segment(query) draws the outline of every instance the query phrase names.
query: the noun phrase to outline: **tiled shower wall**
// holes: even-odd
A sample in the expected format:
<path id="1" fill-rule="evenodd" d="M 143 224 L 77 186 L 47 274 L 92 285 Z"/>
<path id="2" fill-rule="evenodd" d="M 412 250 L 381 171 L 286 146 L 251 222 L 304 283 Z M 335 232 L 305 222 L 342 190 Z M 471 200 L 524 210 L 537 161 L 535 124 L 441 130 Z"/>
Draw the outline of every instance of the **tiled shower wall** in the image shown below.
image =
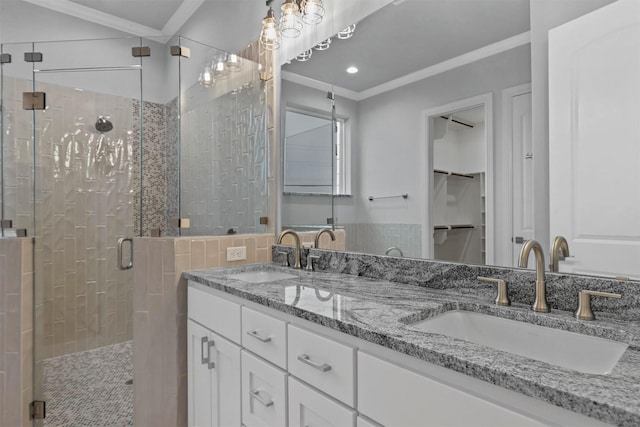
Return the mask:
<path id="1" fill-rule="evenodd" d="M 182 164 L 181 183 L 181 216 L 190 218 L 192 228 L 186 231 L 190 235 L 224 235 L 232 229 L 239 233 L 255 233 L 266 232 L 266 227 L 258 222 L 261 216 L 267 216 L 267 186 L 266 182 L 268 153 L 266 148 L 265 83 L 259 80 L 257 70 L 247 74 L 254 76 L 251 80 L 224 94 L 216 96 L 215 92 L 203 90 L 201 86 L 195 85 L 185 93 L 181 118 L 181 160 Z M 255 68 L 255 64 L 245 62 L 243 66 Z"/>
<path id="2" fill-rule="evenodd" d="M 33 303 L 32 238 L 5 238 L 0 240 L 0 426 L 31 426 L 28 411 L 28 405 L 33 399 Z"/>
<path id="3" fill-rule="evenodd" d="M 353 223 L 351 224 L 340 224 L 345 230 L 347 235 L 346 244 L 346 250 L 353 252 L 368 253 L 380 255 L 384 255 L 387 249 L 391 247 L 397 247 L 401 249 L 405 257 L 422 258 L 421 248 L 422 230 L 421 224 L 391 224 L 369 223 Z M 389 254 L 396 256 L 399 254 L 395 251 Z"/>

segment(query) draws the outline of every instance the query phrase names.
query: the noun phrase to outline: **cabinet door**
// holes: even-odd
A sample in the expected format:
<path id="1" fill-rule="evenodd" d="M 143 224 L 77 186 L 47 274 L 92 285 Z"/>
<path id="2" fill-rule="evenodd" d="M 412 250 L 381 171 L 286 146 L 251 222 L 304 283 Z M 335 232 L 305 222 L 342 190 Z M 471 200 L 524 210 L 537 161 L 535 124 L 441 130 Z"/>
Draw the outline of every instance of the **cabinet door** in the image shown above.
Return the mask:
<path id="1" fill-rule="evenodd" d="M 241 379 L 241 374 L 240 347 L 212 332 L 209 346 L 212 383 L 211 405 L 212 409 L 213 426 L 239 426 L 241 423 L 241 395 L 240 391 Z"/>
<path id="2" fill-rule="evenodd" d="M 322 426 L 331 427 L 355 427 L 356 414 L 354 410 L 339 403 L 301 383 L 293 377 L 289 377 L 289 423 L 290 427 L 318 427 Z"/>
<path id="3" fill-rule="evenodd" d="M 211 404 L 212 396 L 212 387 L 211 372 L 209 368 L 209 349 L 208 345 L 211 334 L 210 331 L 190 319 L 188 322 L 188 425 L 191 426 L 207 427 L 212 425 L 212 408 Z"/>
<path id="4" fill-rule="evenodd" d="M 286 403 L 287 393 L 286 372 L 279 369 L 242 349 L 241 359 L 242 363 L 242 423 L 248 427 L 266 426 L 281 427 L 286 427 L 287 423 Z"/>
<path id="5" fill-rule="evenodd" d="M 362 414 L 384 425 L 396 427 L 430 425 L 445 427 L 471 426 L 478 427 L 542 427 L 546 424 L 456 388 L 382 360 L 359 352 L 358 357 L 358 408 Z"/>

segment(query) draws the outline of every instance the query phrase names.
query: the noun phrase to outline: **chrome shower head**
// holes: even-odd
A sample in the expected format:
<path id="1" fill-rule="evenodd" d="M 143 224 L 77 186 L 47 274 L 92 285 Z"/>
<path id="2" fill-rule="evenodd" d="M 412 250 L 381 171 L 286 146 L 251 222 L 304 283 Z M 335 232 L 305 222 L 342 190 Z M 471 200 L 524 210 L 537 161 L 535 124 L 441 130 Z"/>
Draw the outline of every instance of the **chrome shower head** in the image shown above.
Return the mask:
<path id="1" fill-rule="evenodd" d="M 101 133 L 105 133 L 110 131 L 113 129 L 113 125 L 111 121 L 105 116 L 99 116 L 96 121 L 95 126 L 96 130 Z"/>

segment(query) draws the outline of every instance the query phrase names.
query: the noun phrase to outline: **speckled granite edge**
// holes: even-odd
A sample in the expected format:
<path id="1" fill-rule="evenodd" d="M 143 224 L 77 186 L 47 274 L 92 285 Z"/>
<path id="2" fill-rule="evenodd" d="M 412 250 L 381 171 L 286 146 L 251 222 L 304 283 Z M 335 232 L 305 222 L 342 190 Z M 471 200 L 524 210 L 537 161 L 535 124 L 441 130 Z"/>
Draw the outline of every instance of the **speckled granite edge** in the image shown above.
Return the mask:
<path id="1" fill-rule="evenodd" d="M 185 277 L 228 293 L 426 361 L 609 423 L 624 426 L 640 426 L 640 410 L 637 397 L 640 392 L 640 351 L 629 348 L 610 375 L 585 374 L 486 347 L 440 335 L 414 331 L 407 323 L 453 308 L 465 308 L 512 318 L 520 317 L 526 321 L 577 330 L 599 336 L 608 336 L 635 340 L 637 329 L 631 322 L 579 322 L 566 312 L 544 314 L 534 313 L 522 305 L 506 308 L 492 308 L 490 302 L 479 301 L 475 295 L 428 288 L 331 272 L 313 273 L 268 264 L 219 270 L 204 270 L 185 273 Z M 286 271 L 297 276 L 297 284 L 350 296 L 351 306 L 344 318 L 336 319 L 309 309 L 302 309 L 286 304 L 283 295 L 284 281 L 255 285 L 225 278 L 225 274 L 266 268 Z"/>

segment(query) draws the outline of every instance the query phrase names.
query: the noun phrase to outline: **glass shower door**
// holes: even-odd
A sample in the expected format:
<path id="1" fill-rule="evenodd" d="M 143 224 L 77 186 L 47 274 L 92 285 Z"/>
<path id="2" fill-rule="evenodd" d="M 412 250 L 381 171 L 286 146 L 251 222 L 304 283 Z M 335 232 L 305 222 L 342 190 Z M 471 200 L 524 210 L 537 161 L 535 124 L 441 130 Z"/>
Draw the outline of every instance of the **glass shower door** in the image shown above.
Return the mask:
<path id="1" fill-rule="evenodd" d="M 39 43 L 33 46 L 33 52 L 42 53 L 42 62 L 33 63 L 33 90 L 46 93 L 46 109 L 36 111 L 34 120 L 35 202 L 34 212 L 35 352 L 34 399 L 46 401 L 47 413 L 44 425 L 132 425 L 133 389 L 129 381 L 133 378 L 132 348 L 133 280 L 132 270 L 120 270 L 118 266 L 129 262 L 118 258 L 117 240 L 134 236 L 136 212 L 135 187 L 140 183 L 141 108 L 141 61 L 132 56 L 132 47 L 139 46 L 139 39 L 111 39 L 69 42 Z M 131 255 L 128 246 L 125 259 Z"/>

